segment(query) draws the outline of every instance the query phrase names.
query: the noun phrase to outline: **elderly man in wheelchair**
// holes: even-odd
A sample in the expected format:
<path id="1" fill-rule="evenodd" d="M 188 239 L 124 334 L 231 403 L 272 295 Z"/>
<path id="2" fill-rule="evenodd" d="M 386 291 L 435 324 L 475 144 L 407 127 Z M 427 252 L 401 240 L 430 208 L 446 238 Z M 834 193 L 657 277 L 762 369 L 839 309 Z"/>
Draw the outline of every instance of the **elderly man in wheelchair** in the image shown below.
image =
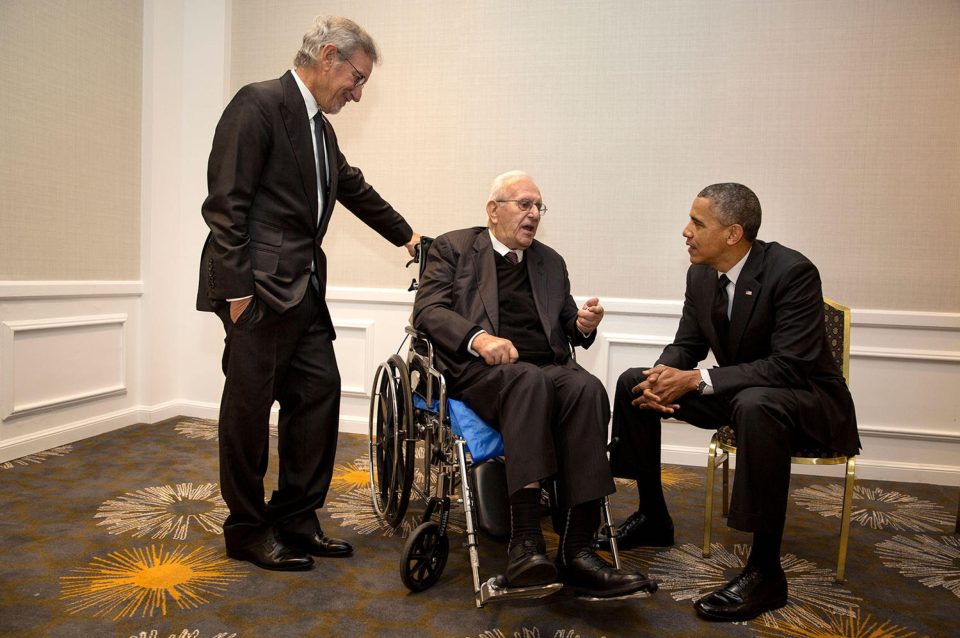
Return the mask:
<path id="1" fill-rule="evenodd" d="M 595 553 L 592 543 L 600 522 L 601 501 L 615 490 L 606 451 L 609 400 L 602 383 L 573 360 L 570 346 L 591 346 L 604 311 L 595 297 L 578 309 L 571 295 L 565 262 L 557 252 L 534 239 L 546 209 L 539 190 L 530 176 L 516 171 L 497 176 L 486 204 L 487 226 L 449 232 L 434 240 L 424 265 L 414 307 L 413 327 L 432 341 L 438 368 L 446 379 L 448 395 L 462 401 L 501 433 L 505 459 L 510 525 L 507 566 L 504 575 L 507 587 L 526 588 L 560 581 L 566 587 L 588 597 L 613 598 L 655 591 L 656 585 L 641 574 L 615 568 Z M 541 482 L 554 478 L 559 509 L 559 545 L 555 561 L 547 556 L 540 524 Z"/>

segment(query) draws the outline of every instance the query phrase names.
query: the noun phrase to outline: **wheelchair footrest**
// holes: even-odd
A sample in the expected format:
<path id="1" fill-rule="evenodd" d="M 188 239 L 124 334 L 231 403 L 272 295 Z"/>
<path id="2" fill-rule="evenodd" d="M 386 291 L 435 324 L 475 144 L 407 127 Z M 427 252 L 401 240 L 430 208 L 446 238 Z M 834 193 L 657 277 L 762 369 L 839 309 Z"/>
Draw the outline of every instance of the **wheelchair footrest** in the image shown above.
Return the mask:
<path id="1" fill-rule="evenodd" d="M 563 587 L 562 583 L 556 582 L 541 586 L 523 587 L 509 587 L 503 586 L 503 576 L 498 576 L 491 578 L 482 584 L 479 591 L 481 605 L 492 600 L 502 601 L 507 600 L 544 598 L 560 591 Z"/>

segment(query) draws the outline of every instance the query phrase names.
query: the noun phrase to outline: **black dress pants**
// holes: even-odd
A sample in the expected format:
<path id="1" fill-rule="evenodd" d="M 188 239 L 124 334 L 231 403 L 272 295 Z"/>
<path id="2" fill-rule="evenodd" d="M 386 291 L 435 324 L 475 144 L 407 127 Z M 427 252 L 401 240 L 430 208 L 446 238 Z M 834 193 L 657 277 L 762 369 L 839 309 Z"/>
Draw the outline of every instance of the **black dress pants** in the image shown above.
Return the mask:
<path id="1" fill-rule="evenodd" d="M 813 409 L 815 398 L 812 392 L 785 388 L 754 387 L 745 389 L 731 396 L 687 394 L 679 400 L 680 409 L 670 416 L 701 428 L 715 429 L 723 425 L 731 425 L 737 434 L 737 453 L 728 524 L 735 529 L 752 532 L 782 532 L 786 514 L 791 468 L 790 459 L 793 448 L 811 440 L 802 431 L 800 415 Z M 659 483 L 661 456 L 661 413 L 631 406 L 634 397 L 630 390 L 645 379 L 641 367 L 624 371 L 618 380 L 614 403 L 613 436 L 620 439 L 610 455 L 614 476 Z"/>
<path id="2" fill-rule="evenodd" d="M 225 544 L 234 549 L 261 540 L 274 529 L 309 534 L 319 527 L 315 511 L 324 503 L 332 475 L 339 427 L 340 378 L 333 347 L 333 329 L 325 304 L 314 287 L 310 285 L 301 303 L 280 315 L 255 297 L 235 324 L 230 321 L 228 311 L 219 313 L 224 322 L 226 334 L 223 362 L 225 382 L 220 408 L 219 437 L 221 492 L 230 512 L 224 524 Z M 279 402 L 278 484 L 269 501 L 265 504 L 263 480 L 268 466 L 270 409 L 275 400 Z"/>
<path id="3" fill-rule="evenodd" d="M 616 491 L 606 452 L 607 432 L 610 413 L 608 396 L 601 382 L 571 359 L 564 363 L 539 366 L 527 362 L 490 366 L 478 359 L 451 385 L 451 396 L 463 401 L 503 436 L 508 492 L 512 494 L 530 483 L 554 476 L 558 478 L 560 506 L 566 508 L 601 498 Z"/>

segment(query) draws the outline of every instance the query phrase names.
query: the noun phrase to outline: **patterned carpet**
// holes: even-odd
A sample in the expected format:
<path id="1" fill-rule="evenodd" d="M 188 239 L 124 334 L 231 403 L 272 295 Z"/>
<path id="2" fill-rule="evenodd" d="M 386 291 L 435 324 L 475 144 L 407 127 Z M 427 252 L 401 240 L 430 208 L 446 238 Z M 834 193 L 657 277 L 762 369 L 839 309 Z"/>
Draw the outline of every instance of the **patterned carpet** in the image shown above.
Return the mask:
<path id="1" fill-rule="evenodd" d="M 0 572 L 0 636 L 195 638 L 430 636 L 480 638 L 593 638 L 623 636 L 718 636 L 904 638 L 908 636 L 956 636 L 960 593 L 960 536 L 953 534 L 957 491 L 951 487 L 858 480 L 845 584 L 834 583 L 841 491 L 839 477 L 794 476 L 783 558 L 792 597 L 787 607 L 744 624 L 712 624 L 697 620 L 690 602 L 725 582 L 743 566 L 750 536 L 730 530 L 717 519 L 711 558 L 701 558 L 704 469 L 666 466 L 664 476 L 678 535 L 675 548 L 625 552 L 625 564 L 654 576 L 661 590 L 649 599 L 591 603 L 560 593 L 541 601 L 502 602 L 475 609 L 461 512 L 453 513 L 450 559 L 437 585 L 421 594 L 410 594 L 399 580 L 399 557 L 416 512 L 397 533 L 379 522 L 370 508 L 365 436 L 342 435 L 332 490 L 321 517 L 326 531 L 353 543 L 357 551 L 353 558 L 321 560 L 313 572 L 272 573 L 224 557 L 220 526 L 227 513 L 218 491 L 216 425 L 208 420 L 176 419 L 152 425 L 138 425 L 0 465 L 0 539 L 4 552 Z M 503 568 L 505 547 L 481 536 L 481 573 L 485 579 Z M 616 520 L 623 520 L 636 504 L 635 487 L 625 481 L 612 501 Z M 556 536 L 548 532 L 548 544 L 556 545 Z"/>

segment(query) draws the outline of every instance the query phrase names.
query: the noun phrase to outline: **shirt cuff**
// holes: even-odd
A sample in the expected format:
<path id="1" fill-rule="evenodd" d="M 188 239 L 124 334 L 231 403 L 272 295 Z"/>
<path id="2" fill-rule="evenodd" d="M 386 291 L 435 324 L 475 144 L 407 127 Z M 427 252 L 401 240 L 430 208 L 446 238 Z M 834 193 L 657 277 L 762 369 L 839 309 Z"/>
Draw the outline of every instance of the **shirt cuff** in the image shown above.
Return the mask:
<path id="1" fill-rule="evenodd" d="M 481 355 L 472 348 L 472 344 L 476 337 L 482 334 L 486 334 L 486 331 L 481 329 L 472 335 L 469 340 L 467 344 L 467 349 L 469 353 L 476 357 Z"/>
<path id="2" fill-rule="evenodd" d="M 240 301 L 248 299 L 252 299 L 253 295 L 249 295 L 244 297 L 238 298 L 234 298 L 226 299 L 227 302 Z"/>
<path id="3" fill-rule="evenodd" d="M 706 384 L 701 394 L 706 395 L 710 395 L 714 394 L 714 390 L 708 370 L 704 369 L 699 369 L 702 381 Z"/>

